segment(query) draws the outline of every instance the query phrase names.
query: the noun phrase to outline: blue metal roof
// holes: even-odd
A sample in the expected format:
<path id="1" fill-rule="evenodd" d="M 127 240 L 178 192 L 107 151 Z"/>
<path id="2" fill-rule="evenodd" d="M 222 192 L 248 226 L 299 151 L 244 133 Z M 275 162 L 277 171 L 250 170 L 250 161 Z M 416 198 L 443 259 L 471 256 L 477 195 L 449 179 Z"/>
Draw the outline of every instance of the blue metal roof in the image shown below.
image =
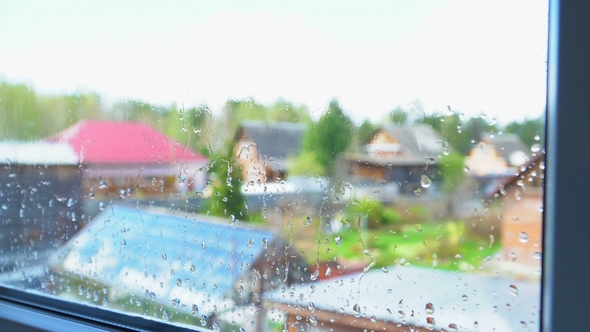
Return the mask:
<path id="1" fill-rule="evenodd" d="M 113 206 L 113 209 L 106 209 L 98 215 L 65 246 L 52 263 L 55 268 L 91 278 L 122 291 L 139 293 L 140 294 L 153 292 L 158 301 L 164 302 L 176 299 L 190 307 L 193 303 L 198 305 L 200 313 L 212 312 L 214 304 L 221 310 L 233 306 L 233 301 L 228 296 L 239 277 L 249 270 L 257 258 L 265 253 L 264 238 L 270 244 L 274 239 L 274 235 L 270 232 L 239 227 L 234 225 L 213 223 L 192 217 L 183 218 L 177 216 L 136 209 Z"/>

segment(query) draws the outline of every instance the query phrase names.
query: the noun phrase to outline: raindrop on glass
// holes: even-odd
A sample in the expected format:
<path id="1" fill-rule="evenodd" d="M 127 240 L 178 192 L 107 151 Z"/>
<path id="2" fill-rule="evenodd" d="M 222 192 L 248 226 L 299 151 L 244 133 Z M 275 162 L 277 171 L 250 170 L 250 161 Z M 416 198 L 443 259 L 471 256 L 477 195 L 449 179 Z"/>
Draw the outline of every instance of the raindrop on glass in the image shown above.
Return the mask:
<path id="1" fill-rule="evenodd" d="M 524 232 L 520 232 L 519 235 L 519 241 L 522 243 L 527 243 L 529 239 L 529 238 L 528 234 Z"/>
<path id="2" fill-rule="evenodd" d="M 434 330 L 436 324 L 435 321 L 434 317 L 427 317 L 426 322 L 427 323 L 426 326 L 428 330 Z"/>
<path id="3" fill-rule="evenodd" d="M 316 316 L 313 315 L 309 317 L 309 321 L 313 326 L 317 326 L 318 322 Z"/>
<path id="4" fill-rule="evenodd" d="M 435 310 L 434 305 L 431 303 L 427 303 L 425 309 L 425 313 L 428 314 L 433 314 Z"/>
<path id="5" fill-rule="evenodd" d="M 361 309 L 359 305 L 357 304 L 356 303 L 353 307 L 353 315 L 358 318 L 359 317 L 361 316 Z"/>
<path id="6" fill-rule="evenodd" d="M 423 175 L 421 177 L 420 183 L 423 188 L 429 188 L 431 186 L 432 182 L 430 178 L 427 177 L 429 176 Z"/>
<path id="7" fill-rule="evenodd" d="M 311 275 L 310 279 L 313 281 L 317 280 L 317 279 L 319 276 L 319 270 L 315 270 Z"/>
<path id="8" fill-rule="evenodd" d="M 517 286 L 514 285 L 510 285 L 509 289 L 509 293 L 514 296 L 518 296 L 518 290 Z"/>

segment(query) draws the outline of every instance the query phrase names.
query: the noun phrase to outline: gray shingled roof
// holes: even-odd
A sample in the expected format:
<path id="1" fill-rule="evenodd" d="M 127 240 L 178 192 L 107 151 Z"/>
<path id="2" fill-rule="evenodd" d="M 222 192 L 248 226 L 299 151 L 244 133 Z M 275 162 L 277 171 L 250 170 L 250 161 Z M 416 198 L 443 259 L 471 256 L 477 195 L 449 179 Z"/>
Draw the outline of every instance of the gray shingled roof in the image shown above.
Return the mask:
<path id="1" fill-rule="evenodd" d="M 246 137 L 256 144 L 256 147 L 261 156 L 268 161 L 274 158 L 274 162 L 282 165 L 288 156 L 298 155 L 301 151 L 302 139 L 307 125 L 300 123 L 277 122 L 271 123 L 267 123 L 256 121 L 249 121 L 244 123 L 238 131 L 236 139 Z"/>
<path id="2" fill-rule="evenodd" d="M 511 157 L 515 153 L 522 152 L 525 156 L 529 151 L 525 145 L 517 134 L 509 133 L 505 133 L 498 135 L 484 134 L 481 140 L 485 142 L 488 142 L 493 145 L 501 157 L 505 159 L 510 165 L 511 163 Z M 519 165 L 512 165 L 513 166 L 521 166 Z"/>
<path id="3" fill-rule="evenodd" d="M 388 124 L 382 126 L 382 130 L 387 132 L 398 140 L 404 151 L 412 156 L 421 158 L 428 157 L 436 157 L 442 153 L 444 149 L 443 144 L 443 139 L 430 127 L 426 125 L 400 126 L 398 125 Z"/>

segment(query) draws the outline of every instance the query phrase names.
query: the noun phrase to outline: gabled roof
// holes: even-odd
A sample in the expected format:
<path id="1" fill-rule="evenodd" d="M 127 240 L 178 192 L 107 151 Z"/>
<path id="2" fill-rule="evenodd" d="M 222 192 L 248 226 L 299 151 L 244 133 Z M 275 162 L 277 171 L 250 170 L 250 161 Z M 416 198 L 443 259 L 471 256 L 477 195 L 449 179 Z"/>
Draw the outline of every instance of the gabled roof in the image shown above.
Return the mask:
<path id="1" fill-rule="evenodd" d="M 404 126 L 389 124 L 381 126 L 381 130 L 384 131 L 393 137 L 398 141 L 403 152 L 412 156 L 421 158 L 428 157 L 437 157 L 444 151 L 443 141 L 441 137 L 430 127 L 426 125 L 420 124 L 409 126 Z M 370 141 L 366 144 L 370 146 Z"/>
<path id="2" fill-rule="evenodd" d="M 306 125 L 301 123 L 277 122 L 269 123 L 254 121 L 248 121 L 243 124 L 237 132 L 236 139 L 248 139 L 255 143 L 257 151 L 262 157 L 268 161 L 272 158 L 276 162 L 280 164 L 285 161 L 288 156 L 300 154 L 303 135 L 306 129 Z"/>
<path id="3" fill-rule="evenodd" d="M 256 230 L 229 224 L 226 219 L 224 224 L 205 221 L 207 217 L 201 216 L 193 219 L 141 209 L 133 209 L 114 206 L 99 214 L 55 255 L 51 265 L 56 272 L 66 272 L 88 277 L 88 271 L 92 271 L 92 278 L 100 283 L 126 292 L 145 293 L 153 292 L 157 301 L 165 302 L 177 299 L 190 308 L 193 303 L 198 303 L 200 314 L 213 313 L 215 304 L 218 308 L 232 307 L 231 291 L 238 280 L 252 268 L 255 261 L 266 253 L 285 249 L 278 246 L 278 238 L 268 231 Z M 266 249 L 263 245 L 264 238 L 268 244 Z"/>
<path id="4" fill-rule="evenodd" d="M 514 331 L 526 317 L 526 323 L 533 322 L 537 327 L 539 318 L 540 288 L 538 282 L 489 276 L 478 274 L 462 273 L 404 266 L 389 267 L 388 274 L 376 269 L 366 273 L 349 274 L 338 282 L 331 280 L 318 281 L 294 287 L 287 291 L 279 290 L 264 294 L 267 306 L 289 311 L 294 315 L 300 315 L 305 318 L 298 321 L 305 327 L 307 315 L 316 315 L 318 320 L 333 318 L 342 325 L 343 317 L 358 317 L 358 322 L 350 322 L 352 328 L 367 328 L 376 325 L 368 320 L 392 322 L 403 325 L 428 328 L 427 317 L 432 317 L 436 323 L 435 330 L 455 325 L 464 330 L 474 330 L 474 321 L 480 326 L 476 330 L 485 331 Z M 425 310 L 426 303 L 432 303 L 436 309 L 430 313 Z M 518 292 L 518 298 L 510 293 L 511 285 L 515 286 Z M 308 302 L 315 306 L 315 314 L 308 309 Z M 353 311 L 356 305 L 362 310 L 358 314 Z M 512 307 L 509 311 L 503 308 L 508 304 Z M 491 310 L 500 306 L 504 310 Z M 292 296 L 293 292 L 301 296 Z"/>
<path id="5" fill-rule="evenodd" d="M 97 164 L 147 164 L 181 162 L 204 162 L 206 158 L 152 128 L 148 125 L 136 122 L 124 122 L 106 121 L 84 120 L 54 136 L 46 139 L 53 142 L 65 143 L 71 146 L 82 163 Z"/>
<path id="6" fill-rule="evenodd" d="M 528 150 L 525 145 L 517 134 L 509 133 L 504 133 L 500 135 L 493 135 L 487 134 L 480 140 L 484 142 L 489 142 L 489 144 L 492 144 L 500 156 L 505 159 L 508 164 L 512 166 L 520 166 L 520 161 L 525 160 L 522 158 L 527 155 Z"/>

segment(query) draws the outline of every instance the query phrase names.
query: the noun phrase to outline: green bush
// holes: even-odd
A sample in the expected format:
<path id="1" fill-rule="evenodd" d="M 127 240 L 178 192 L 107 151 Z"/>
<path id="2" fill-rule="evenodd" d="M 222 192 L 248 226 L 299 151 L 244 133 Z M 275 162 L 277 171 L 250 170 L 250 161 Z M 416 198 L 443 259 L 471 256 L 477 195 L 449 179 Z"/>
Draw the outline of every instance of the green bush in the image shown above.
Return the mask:
<path id="1" fill-rule="evenodd" d="M 350 220 L 356 220 L 359 215 L 363 218 L 367 218 L 369 228 L 375 228 L 380 226 L 391 225 L 401 221 L 401 215 L 393 208 L 386 207 L 380 202 L 374 199 L 365 198 L 359 201 L 358 205 L 354 206 L 352 210 L 348 213 Z"/>

